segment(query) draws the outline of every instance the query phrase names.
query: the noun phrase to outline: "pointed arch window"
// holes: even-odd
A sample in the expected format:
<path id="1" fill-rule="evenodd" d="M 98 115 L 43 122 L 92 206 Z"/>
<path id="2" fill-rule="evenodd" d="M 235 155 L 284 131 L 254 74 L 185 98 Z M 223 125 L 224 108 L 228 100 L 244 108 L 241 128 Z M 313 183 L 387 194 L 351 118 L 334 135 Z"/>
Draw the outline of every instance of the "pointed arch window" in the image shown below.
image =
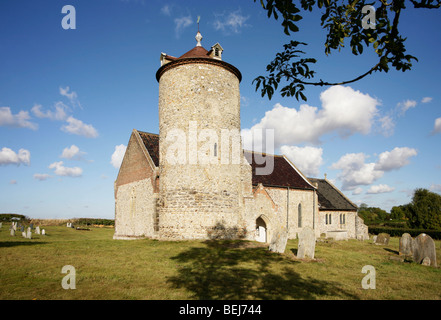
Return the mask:
<path id="1" fill-rule="evenodd" d="M 301 203 L 299 203 L 298 208 L 298 227 L 301 228 L 302 226 L 302 208 Z"/>

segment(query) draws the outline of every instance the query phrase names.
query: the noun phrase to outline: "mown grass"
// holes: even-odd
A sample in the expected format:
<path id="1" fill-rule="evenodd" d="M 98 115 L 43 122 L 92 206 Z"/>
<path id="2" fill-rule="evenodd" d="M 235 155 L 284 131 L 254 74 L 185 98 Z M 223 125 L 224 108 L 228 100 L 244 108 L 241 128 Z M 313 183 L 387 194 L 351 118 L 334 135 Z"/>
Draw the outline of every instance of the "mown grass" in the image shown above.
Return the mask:
<path id="1" fill-rule="evenodd" d="M 0 234 L 0 299 L 21 300 L 41 299 L 48 300 L 88 300 L 92 299 L 125 300 L 243 299 L 380 299 L 398 300 L 407 299 L 441 299 L 441 269 L 396 261 L 389 258 L 398 256 L 398 238 L 392 238 L 389 246 L 377 246 L 368 241 L 317 242 L 315 260 L 297 260 L 294 255 L 297 249 L 297 240 L 290 240 L 284 255 L 272 253 L 257 243 L 244 241 L 181 241 L 175 242 L 148 240 L 125 241 L 112 239 L 113 228 L 91 228 L 88 232 L 57 226 L 45 226 L 47 236 L 33 235 L 33 239 L 25 239 L 18 235 L 14 237 L 10 236 L 7 224 L 3 224 Z M 65 275 L 60 272 L 64 265 L 73 265 L 76 271 L 76 290 L 63 290 L 61 283 Z M 361 270 L 364 265 L 372 265 L 376 271 L 376 289 L 362 289 L 361 282 L 365 275 Z M 437 255 L 440 258 L 440 241 L 436 241 Z"/>

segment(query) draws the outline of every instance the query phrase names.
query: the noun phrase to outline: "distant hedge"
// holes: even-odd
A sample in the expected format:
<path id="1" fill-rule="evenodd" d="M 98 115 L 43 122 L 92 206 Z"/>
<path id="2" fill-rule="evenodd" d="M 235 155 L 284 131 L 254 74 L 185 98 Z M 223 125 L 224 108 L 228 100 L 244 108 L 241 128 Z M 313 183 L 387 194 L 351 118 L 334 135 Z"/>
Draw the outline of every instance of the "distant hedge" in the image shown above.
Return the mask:
<path id="1" fill-rule="evenodd" d="M 399 228 L 381 227 L 373 226 L 369 226 L 368 229 L 369 233 L 378 235 L 380 233 L 386 233 L 392 236 L 396 236 L 401 237 L 403 233 L 408 233 L 413 237 L 415 237 L 422 233 L 424 233 L 428 235 L 432 238 L 437 240 L 441 240 L 441 231 L 429 230 L 417 229 Z"/>
<path id="2" fill-rule="evenodd" d="M 30 218 L 24 215 L 19 214 L 7 213 L 3 213 L 5 214 L 0 214 L 0 221 L 12 221 L 12 218 L 16 218 L 14 220 L 26 221 L 30 220 Z"/>
<path id="3" fill-rule="evenodd" d="M 98 225 L 113 226 L 115 222 L 113 219 L 108 219 L 90 218 L 76 218 L 78 219 L 74 219 L 74 224 L 85 225 Z"/>

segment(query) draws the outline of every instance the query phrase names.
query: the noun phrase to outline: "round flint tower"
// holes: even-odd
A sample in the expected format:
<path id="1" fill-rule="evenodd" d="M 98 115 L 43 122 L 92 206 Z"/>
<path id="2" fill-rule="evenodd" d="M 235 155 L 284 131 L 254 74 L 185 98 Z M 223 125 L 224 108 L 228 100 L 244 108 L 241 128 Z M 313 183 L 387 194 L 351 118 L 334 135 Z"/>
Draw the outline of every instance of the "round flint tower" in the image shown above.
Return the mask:
<path id="1" fill-rule="evenodd" d="M 241 174 L 242 148 L 240 138 L 240 97 L 239 84 L 242 76 L 238 69 L 222 60 L 222 48 L 218 43 L 212 46 L 211 50 L 207 50 L 201 46 L 202 37 L 198 30 L 196 37 L 197 45 L 192 49 L 178 58 L 161 53 L 161 65 L 156 74 L 159 85 L 159 173 L 160 179 L 159 196 L 157 209 L 159 218 L 159 237 L 165 239 L 202 239 L 218 237 L 220 230 L 223 237 L 238 237 L 243 226 L 242 219 L 243 204 Z"/>

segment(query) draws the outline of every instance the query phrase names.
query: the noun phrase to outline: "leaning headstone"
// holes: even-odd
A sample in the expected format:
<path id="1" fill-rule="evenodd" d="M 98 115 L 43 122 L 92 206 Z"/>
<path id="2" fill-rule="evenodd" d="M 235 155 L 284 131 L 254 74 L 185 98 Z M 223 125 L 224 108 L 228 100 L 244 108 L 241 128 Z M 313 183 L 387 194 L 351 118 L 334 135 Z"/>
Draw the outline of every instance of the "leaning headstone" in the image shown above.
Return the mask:
<path id="1" fill-rule="evenodd" d="M 390 235 L 386 233 L 379 233 L 377 237 L 375 243 L 375 244 L 382 245 L 388 245 L 389 243 Z"/>
<path id="2" fill-rule="evenodd" d="M 276 231 L 273 236 L 271 242 L 269 246 L 269 250 L 275 252 L 279 253 L 283 253 L 285 252 L 288 236 L 288 234 L 285 228 Z"/>
<path id="3" fill-rule="evenodd" d="M 15 236 L 15 231 L 12 227 L 10 230 L 10 234 L 11 236 Z"/>
<path id="4" fill-rule="evenodd" d="M 32 234 L 31 229 L 32 228 L 28 227 L 27 232 L 27 237 L 28 239 L 32 239 Z"/>
<path id="5" fill-rule="evenodd" d="M 15 232 L 17 228 L 17 222 L 12 222 L 12 227 L 14 230 Z"/>
<path id="6" fill-rule="evenodd" d="M 302 231 L 299 234 L 299 241 L 297 255 L 298 258 L 302 259 L 307 257 L 308 258 L 314 259 L 315 247 L 316 240 L 315 237 L 314 230 L 309 227 L 304 227 Z"/>
<path id="7" fill-rule="evenodd" d="M 35 229 L 35 233 L 38 234 L 40 234 L 40 228 L 38 225 Z"/>
<path id="8" fill-rule="evenodd" d="M 435 243 L 429 235 L 422 233 L 416 237 L 414 241 L 413 252 L 413 261 L 421 264 L 426 257 L 430 260 L 429 266 L 437 267 L 436 258 L 436 254 Z M 429 260 L 426 260 L 426 264 L 427 262 Z"/>
<path id="9" fill-rule="evenodd" d="M 45 229 L 42 229 L 41 234 L 43 235 L 47 234 L 45 232 Z"/>
<path id="10" fill-rule="evenodd" d="M 413 239 L 409 233 L 404 233 L 400 239 L 399 242 L 399 255 L 408 256 L 412 256 L 413 254 L 413 244 L 414 240 Z"/>

